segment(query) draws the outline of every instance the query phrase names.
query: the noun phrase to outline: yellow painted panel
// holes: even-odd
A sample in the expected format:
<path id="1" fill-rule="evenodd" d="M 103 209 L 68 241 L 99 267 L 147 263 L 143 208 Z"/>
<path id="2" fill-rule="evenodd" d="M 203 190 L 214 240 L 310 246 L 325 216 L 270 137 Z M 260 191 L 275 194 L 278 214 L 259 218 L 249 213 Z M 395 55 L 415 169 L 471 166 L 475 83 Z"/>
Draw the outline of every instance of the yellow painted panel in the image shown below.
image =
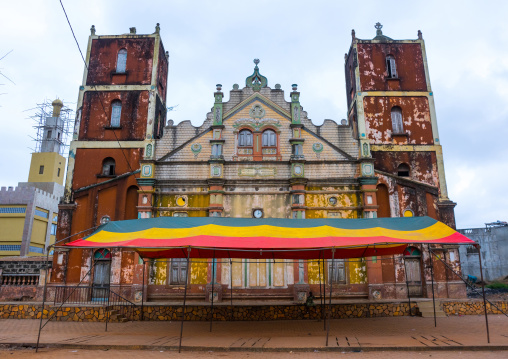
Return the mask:
<path id="1" fill-rule="evenodd" d="M 153 279 L 153 284 L 158 285 L 163 285 L 167 284 L 167 269 L 168 263 L 167 259 L 156 259 L 154 264 L 155 268 L 155 275 Z"/>
<path id="2" fill-rule="evenodd" d="M 40 244 L 44 246 L 45 244 L 46 235 L 47 227 L 47 222 L 34 218 L 30 242 Z"/>
<path id="3" fill-rule="evenodd" d="M 277 259 L 273 265 L 273 286 L 277 287 L 281 287 L 284 286 L 284 267 L 285 265 L 284 260 Z"/>
<path id="4" fill-rule="evenodd" d="M 264 287 L 267 286 L 267 272 L 266 267 L 267 269 L 267 265 L 264 260 L 262 263 L 258 263 L 258 267 L 259 277 L 258 286 Z"/>
<path id="5" fill-rule="evenodd" d="M 233 259 L 232 270 L 233 278 L 232 283 L 233 281 L 233 287 L 242 287 L 242 264 L 243 264 L 241 259 Z"/>
<path id="6" fill-rule="evenodd" d="M 197 259 L 192 259 L 191 270 L 191 274 L 190 272 L 191 277 L 190 282 L 192 284 L 207 284 L 208 261 L 208 259 L 199 259 L 195 258 Z"/>
<path id="7" fill-rule="evenodd" d="M 32 153 L 28 182 L 55 182 L 63 186 L 63 181 L 66 161 L 64 157 L 54 152 L 42 152 L 38 153 Z M 44 166 L 42 175 L 40 171 L 41 166 Z"/>
<path id="8" fill-rule="evenodd" d="M 349 284 L 363 284 L 367 283 L 367 274 L 366 263 L 363 258 L 357 258 L 353 259 L 349 259 Z"/>
<path id="9" fill-rule="evenodd" d="M 249 286 L 252 287 L 258 286 L 258 282 L 257 277 L 258 273 L 257 272 L 257 263 L 253 261 L 249 261 Z"/>
<path id="10" fill-rule="evenodd" d="M 325 276 L 324 265 L 324 261 L 314 260 L 308 260 L 307 264 L 308 276 L 309 284 L 317 284 L 324 283 Z"/>
<path id="11" fill-rule="evenodd" d="M 11 241 L 20 241 L 16 244 L 20 244 L 22 239 L 23 231 L 25 220 L 24 214 L 20 217 L 3 217 L 5 216 L 0 217 L 0 242 Z"/>

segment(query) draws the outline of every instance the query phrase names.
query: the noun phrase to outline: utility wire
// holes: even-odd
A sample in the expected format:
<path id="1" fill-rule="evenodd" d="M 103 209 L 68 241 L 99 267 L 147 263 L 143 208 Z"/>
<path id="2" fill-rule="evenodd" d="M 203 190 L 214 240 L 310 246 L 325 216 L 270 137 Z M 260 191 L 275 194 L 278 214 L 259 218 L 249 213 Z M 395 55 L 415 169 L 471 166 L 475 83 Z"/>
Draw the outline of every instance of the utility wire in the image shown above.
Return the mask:
<path id="1" fill-rule="evenodd" d="M 60 3 L 73 36 L 80 54 L 85 66 L 87 72 L 89 69 L 84 56 L 81 49 L 78 41 L 73 30 L 73 28 L 70 21 L 64 6 L 62 0 L 60 0 Z M 121 144 L 115 132 L 116 131 L 112 131 L 119 146 L 122 154 L 130 170 L 130 172 L 134 172 L 124 151 L 126 149 L 121 146 Z M 103 111 L 107 119 L 108 115 L 105 109 L 105 107 L 101 98 L 100 93 L 96 86 L 97 85 L 92 85 L 95 90 Z M 141 187 L 140 189 L 143 194 L 146 194 Z"/>

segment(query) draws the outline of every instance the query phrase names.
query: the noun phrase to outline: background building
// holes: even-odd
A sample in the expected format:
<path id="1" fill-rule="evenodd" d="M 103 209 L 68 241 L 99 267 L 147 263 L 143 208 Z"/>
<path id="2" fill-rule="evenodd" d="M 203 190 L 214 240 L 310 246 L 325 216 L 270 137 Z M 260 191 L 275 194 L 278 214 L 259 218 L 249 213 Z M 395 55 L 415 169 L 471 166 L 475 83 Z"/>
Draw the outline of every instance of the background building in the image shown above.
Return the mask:
<path id="1" fill-rule="evenodd" d="M 87 63 L 78 101 L 78 113 L 68 170 L 64 204 L 60 206 L 59 239 L 89 229 L 105 221 L 158 216 L 205 216 L 251 218 L 366 218 L 428 215 L 454 227 L 453 203 L 447 197 L 443 160 L 423 40 L 420 32 L 417 40 L 393 40 L 383 35 L 379 23 L 373 40 L 360 40 L 353 34 L 351 47 L 345 58 L 346 84 L 349 108 L 348 119 L 339 124 L 328 119 L 319 127 L 309 119 L 301 104 L 297 85 L 293 84 L 287 100 L 280 84 L 268 87 L 268 79 L 260 73 L 257 58 L 253 73 L 245 79 L 245 86 L 234 84 L 226 101 L 221 85 L 217 85 L 212 108 L 202 126 L 194 127 L 188 120 L 175 125 L 170 120 L 165 127 L 165 91 L 168 65 L 158 30 L 152 35 L 137 35 L 133 27 L 130 34 L 117 36 L 97 36 L 93 27 L 89 41 Z M 321 266 L 315 261 L 274 261 L 270 263 L 247 260 L 218 261 L 194 260 L 190 268 L 190 293 L 196 298 L 204 298 L 207 286 L 214 280 L 226 296 L 232 288 L 236 298 L 293 298 L 295 285 L 305 286 L 317 294 L 323 274 L 339 297 L 402 298 L 407 297 L 406 270 L 413 296 L 430 296 L 430 260 L 424 247 L 409 247 L 405 256 L 379 257 L 335 261 L 334 276 L 330 279 L 331 262 Z M 141 282 L 142 265 L 136 253 L 124 250 L 94 252 L 90 250 L 59 251 L 54 263 L 53 283 L 77 283 L 89 271 L 93 274 L 82 283 L 115 288 L 131 298 Z M 180 297 L 187 278 L 185 260 L 164 259 L 149 263 L 148 298 L 160 300 Z M 447 276 L 442 265 L 434 264 L 437 296 L 456 297 L 464 294 L 463 284 Z M 454 246 L 436 249 L 454 269 L 460 270 L 458 250 Z"/>
<path id="2" fill-rule="evenodd" d="M 506 259 L 508 256 L 508 222 L 496 221 L 498 222 L 489 223 L 483 228 L 460 229 L 459 232 L 478 243 L 481 247 L 482 261 L 484 279 L 488 281 L 503 280 L 508 276 L 508 263 Z M 461 246 L 459 249 L 461 262 L 462 272 L 464 276 L 471 275 L 480 278 L 480 266 L 477 247 L 472 246 Z"/>
<path id="3" fill-rule="evenodd" d="M 38 113 L 34 116 L 36 133 L 36 147 L 31 159 L 28 182 L 18 183 L 18 187 L 1 187 L 0 193 L 0 297 L 4 300 L 28 300 L 41 299 L 47 263 L 45 255 L 49 246 L 55 243 L 57 228 L 58 206 L 64 192 L 63 181 L 66 161 L 62 154 L 65 148 L 66 137 L 70 120 L 69 116 L 70 110 L 63 108 L 63 102 L 57 99 L 50 104 L 45 103 L 38 106 Z"/>
<path id="4" fill-rule="evenodd" d="M 0 256 L 16 256 L 43 255 L 47 247 L 55 241 L 57 224 L 58 204 L 64 192 L 63 181 L 66 161 L 62 154 L 65 147 L 65 137 L 69 120 L 67 110 L 62 113 L 63 102 L 57 99 L 51 105 L 53 109 L 52 113 L 47 111 L 47 104 L 40 105 L 37 116 L 37 122 L 35 127 L 37 131 L 36 148 L 31 160 L 28 181 L 19 183 L 17 187 L 2 187 L 0 191 Z"/>

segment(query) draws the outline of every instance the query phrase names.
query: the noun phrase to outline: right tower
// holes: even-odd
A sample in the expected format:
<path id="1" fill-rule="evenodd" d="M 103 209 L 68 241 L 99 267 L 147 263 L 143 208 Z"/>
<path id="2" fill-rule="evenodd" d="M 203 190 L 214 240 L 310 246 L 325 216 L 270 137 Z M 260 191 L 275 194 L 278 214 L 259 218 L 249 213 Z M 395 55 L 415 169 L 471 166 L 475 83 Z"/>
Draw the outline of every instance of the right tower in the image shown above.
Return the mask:
<path id="1" fill-rule="evenodd" d="M 431 87 L 424 42 L 420 30 L 416 40 L 394 40 L 382 34 L 382 25 L 378 23 L 374 26 L 377 30 L 376 36 L 371 40 L 362 40 L 357 38 L 352 30 L 352 42 L 349 53 L 345 55 L 345 72 L 348 103 L 348 118 L 356 138 L 360 144 L 360 157 L 363 162 L 374 162 L 375 175 L 378 179 L 377 192 L 377 217 L 430 216 L 443 222 L 455 229 L 454 208 L 456 204 L 448 199 L 441 143 L 439 138 L 433 92 Z"/>

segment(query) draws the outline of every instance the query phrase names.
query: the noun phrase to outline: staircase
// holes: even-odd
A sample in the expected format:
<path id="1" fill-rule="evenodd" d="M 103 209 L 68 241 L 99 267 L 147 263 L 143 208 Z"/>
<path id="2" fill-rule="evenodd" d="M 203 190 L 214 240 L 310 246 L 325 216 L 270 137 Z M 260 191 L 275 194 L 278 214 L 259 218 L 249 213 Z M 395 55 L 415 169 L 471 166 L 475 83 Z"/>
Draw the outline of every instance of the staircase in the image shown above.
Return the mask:
<path id="1" fill-rule="evenodd" d="M 108 311 L 109 315 L 109 320 L 112 322 L 118 322 L 123 323 L 128 322 L 128 320 L 125 316 L 125 315 L 119 313 L 119 310 L 113 309 L 112 309 Z"/>
<path id="2" fill-rule="evenodd" d="M 416 303 L 418 307 L 422 317 L 434 317 L 434 314 L 433 301 L 420 301 Z M 447 316 L 443 310 L 442 310 L 440 302 L 436 301 L 436 317 L 447 317 Z"/>

